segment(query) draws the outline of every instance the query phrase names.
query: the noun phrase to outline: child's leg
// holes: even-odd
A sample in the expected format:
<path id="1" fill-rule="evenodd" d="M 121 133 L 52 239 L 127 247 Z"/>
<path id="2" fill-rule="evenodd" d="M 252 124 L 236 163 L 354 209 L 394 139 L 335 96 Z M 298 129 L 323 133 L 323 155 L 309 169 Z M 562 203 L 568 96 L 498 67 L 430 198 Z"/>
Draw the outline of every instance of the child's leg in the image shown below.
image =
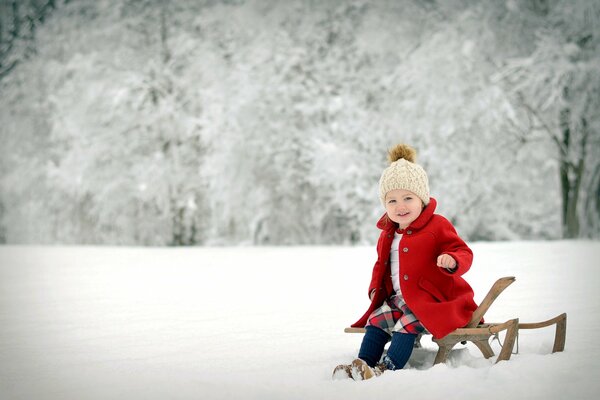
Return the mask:
<path id="1" fill-rule="evenodd" d="M 387 369 L 392 370 L 402 369 L 410 358 L 417 335 L 397 332 L 393 332 L 392 339 L 387 354 L 383 361 Z"/>
<path id="2" fill-rule="evenodd" d="M 388 333 L 381 329 L 373 326 L 366 326 L 366 332 L 363 338 L 359 352 L 358 357 L 366 362 L 370 367 L 374 367 L 376 363 L 378 363 L 384 350 L 385 344 L 389 341 L 390 337 Z"/>

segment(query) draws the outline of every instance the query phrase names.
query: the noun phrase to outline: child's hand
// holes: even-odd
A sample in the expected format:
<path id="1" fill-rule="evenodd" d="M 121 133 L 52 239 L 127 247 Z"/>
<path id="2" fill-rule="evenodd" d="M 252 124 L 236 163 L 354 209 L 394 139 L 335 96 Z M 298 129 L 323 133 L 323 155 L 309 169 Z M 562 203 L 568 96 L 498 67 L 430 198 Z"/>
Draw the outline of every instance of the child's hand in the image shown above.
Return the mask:
<path id="1" fill-rule="evenodd" d="M 447 254 L 441 254 L 437 259 L 437 266 L 443 268 L 444 268 L 450 271 L 454 270 L 456 268 L 457 264 L 454 258 Z"/>

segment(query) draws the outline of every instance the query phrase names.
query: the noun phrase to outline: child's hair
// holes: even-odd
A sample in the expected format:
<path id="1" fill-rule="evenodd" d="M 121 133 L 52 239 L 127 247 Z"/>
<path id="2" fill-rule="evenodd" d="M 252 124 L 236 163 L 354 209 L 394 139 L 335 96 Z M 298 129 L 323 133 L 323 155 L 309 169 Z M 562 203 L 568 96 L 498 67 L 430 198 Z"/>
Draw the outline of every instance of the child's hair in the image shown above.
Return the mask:
<path id="1" fill-rule="evenodd" d="M 385 196 L 389 191 L 397 189 L 402 189 L 410 191 L 414 193 L 422 200 L 424 205 L 429 204 L 429 191 L 428 178 L 426 173 L 422 167 L 416 163 L 416 150 L 410 146 L 405 144 L 399 144 L 388 150 L 388 158 L 390 165 L 382 173 L 379 183 L 379 193 L 381 202 L 385 207 Z"/>

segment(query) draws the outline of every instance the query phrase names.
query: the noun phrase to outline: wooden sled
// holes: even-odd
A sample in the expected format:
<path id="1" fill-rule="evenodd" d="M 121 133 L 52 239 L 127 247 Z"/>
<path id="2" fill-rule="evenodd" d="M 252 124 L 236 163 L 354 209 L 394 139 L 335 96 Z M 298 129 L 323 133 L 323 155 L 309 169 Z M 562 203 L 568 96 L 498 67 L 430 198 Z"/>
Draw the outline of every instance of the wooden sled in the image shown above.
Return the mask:
<path id="1" fill-rule="evenodd" d="M 440 339 L 433 339 L 439 348 L 434 361 L 434 365 L 439 363 L 446 362 L 448 356 L 453 347 L 460 342 L 464 344 L 468 341 L 472 342 L 481 352 L 486 359 L 495 355 L 490 345 L 490 337 L 498 337 L 500 332 L 506 331 L 504 342 L 496 362 L 510 359 L 520 329 L 536 329 L 556 325 L 554 343 L 552 352 L 560 352 L 564 350 L 566 334 L 566 312 L 546 321 L 533 323 L 521 323 L 517 317 L 502 323 L 480 323 L 487 311 L 498 296 L 511 284 L 515 281 L 515 277 L 504 277 L 497 280 L 474 312 L 471 320 L 464 328 L 460 328 Z M 345 333 L 365 333 L 365 328 L 345 328 Z"/>

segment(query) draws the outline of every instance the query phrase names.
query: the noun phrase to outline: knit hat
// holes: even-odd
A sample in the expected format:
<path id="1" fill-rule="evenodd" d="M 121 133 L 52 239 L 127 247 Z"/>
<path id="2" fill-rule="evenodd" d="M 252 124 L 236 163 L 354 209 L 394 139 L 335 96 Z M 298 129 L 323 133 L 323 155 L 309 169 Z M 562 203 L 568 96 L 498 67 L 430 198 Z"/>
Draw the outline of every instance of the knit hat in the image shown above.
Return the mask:
<path id="1" fill-rule="evenodd" d="M 397 189 L 402 189 L 410 191 L 414 193 L 427 205 L 430 199 L 429 192 L 428 178 L 426 173 L 422 167 L 415 163 L 416 157 L 416 150 L 405 144 L 399 144 L 388 151 L 388 159 L 391 164 L 382 173 L 379 183 L 379 193 L 381 202 L 385 207 L 385 196 L 389 191 Z"/>

